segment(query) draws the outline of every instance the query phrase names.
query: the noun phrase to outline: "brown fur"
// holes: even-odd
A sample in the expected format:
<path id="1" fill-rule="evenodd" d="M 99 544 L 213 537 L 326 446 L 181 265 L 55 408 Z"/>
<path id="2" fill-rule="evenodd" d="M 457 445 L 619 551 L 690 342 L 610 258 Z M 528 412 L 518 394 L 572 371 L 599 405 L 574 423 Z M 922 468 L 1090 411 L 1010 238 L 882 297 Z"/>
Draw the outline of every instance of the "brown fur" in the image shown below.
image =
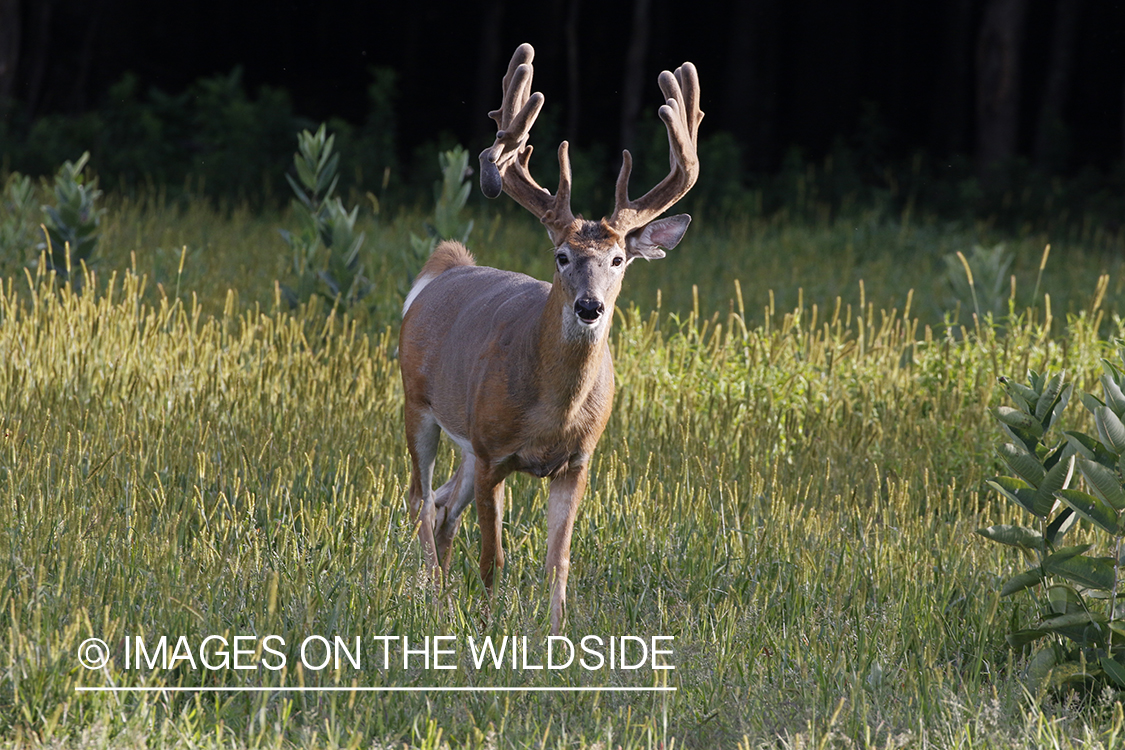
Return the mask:
<path id="1" fill-rule="evenodd" d="M 624 151 L 613 216 L 594 222 L 575 217 L 570 208 L 571 175 L 567 141 L 559 145 L 560 186 L 554 195 L 538 185 L 528 171 L 528 132 L 544 102 L 541 93 L 530 94 L 534 49 L 525 43 L 516 50 L 503 81 L 504 97 L 500 109 L 491 114 L 499 127 L 495 144 L 481 154 L 482 187 L 490 198 L 501 189 L 543 222 L 555 250 L 555 275 L 550 284 L 523 275 L 475 265 L 472 255 L 458 242 L 441 242 L 425 265 L 404 307 L 399 349 L 404 392 L 404 419 L 412 466 L 409 503 L 426 560 L 438 580 L 449 568 L 451 547 L 463 510 L 475 499 L 481 532 L 480 574 L 488 590 L 505 561 L 500 541 L 505 479 L 514 470 L 552 479 L 547 509 L 546 571 L 551 591 L 551 631 L 557 635 L 563 627 L 573 524 L 586 485 L 590 457 L 609 419 L 614 391 L 613 366 L 607 340 L 625 268 L 636 258 L 656 259 L 678 243 L 691 219 L 686 215 L 656 219 L 691 188 L 698 174 L 696 143 L 700 119 L 698 77 L 691 63 L 659 78 L 667 103 L 659 112 L 668 129 L 671 174 L 637 201 L 627 199 L 632 157 Z M 446 432 L 462 450 L 462 463 L 435 493 L 432 481 L 440 431 Z"/>
<path id="2" fill-rule="evenodd" d="M 419 278 L 425 276 L 433 278 L 451 268 L 458 266 L 475 266 L 475 259 L 469 250 L 459 242 L 451 240 L 447 240 L 442 242 L 436 247 L 419 274 Z"/>
<path id="3" fill-rule="evenodd" d="M 586 483 L 588 462 L 610 416 L 614 389 L 613 367 L 607 340 L 609 324 L 604 325 L 599 336 L 583 340 L 566 340 L 561 329 L 564 314 L 571 314 L 573 292 L 523 275 L 469 264 L 472 256 L 458 243 L 442 243 L 421 272 L 430 278 L 404 316 L 400 337 L 400 362 L 404 387 L 407 440 L 412 460 L 410 503 L 428 563 L 436 570 L 449 570 L 451 543 L 461 522 L 460 502 L 470 494 L 475 498 L 481 531 L 481 576 L 490 588 L 495 570 L 503 568 L 504 556 L 500 543 L 504 480 L 514 470 L 552 479 L 552 513 L 561 514 L 551 529 L 547 565 L 553 593 L 552 628 L 556 633 L 561 626 L 569 557 L 569 543 L 575 512 Z M 429 481 L 439 425 L 471 452 L 471 475 L 458 469 L 450 480 L 434 493 Z M 598 224 L 590 221 L 571 235 L 576 262 L 606 242 L 588 235 L 601 235 Z M 607 302 L 611 305 L 620 285 L 614 287 Z"/>

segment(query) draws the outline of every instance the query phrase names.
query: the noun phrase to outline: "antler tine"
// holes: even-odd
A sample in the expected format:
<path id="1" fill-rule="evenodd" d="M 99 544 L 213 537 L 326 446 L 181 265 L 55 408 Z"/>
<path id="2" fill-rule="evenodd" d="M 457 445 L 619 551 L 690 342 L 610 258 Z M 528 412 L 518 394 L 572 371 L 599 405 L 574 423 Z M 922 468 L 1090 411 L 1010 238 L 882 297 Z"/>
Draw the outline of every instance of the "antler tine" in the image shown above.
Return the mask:
<path id="1" fill-rule="evenodd" d="M 659 83 L 669 100 L 659 113 L 669 128 L 670 148 L 679 143 L 679 153 L 683 154 L 683 146 L 688 142 L 694 147 L 697 141 L 698 129 L 703 114 L 699 107 L 699 91 L 698 74 L 693 64 L 686 62 L 671 75 L 666 72 L 661 75 Z M 681 136 L 687 135 L 673 140 L 671 129 L 674 127 L 686 130 Z M 673 112 L 677 106 L 680 113 Z M 666 107 L 672 112 L 663 112 Z"/>
<path id="2" fill-rule="evenodd" d="M 624 152 L 615 192 L 615 210 L 607 222 L 617 233 L 624 235 L 656 218 L 689 191 L 697 179 L 699 168 L 697 150 L 698 127 L 704 115 L 699 106 L 699 89 L 698 74 L 693 63 L 686 62 L 673 73 L 663 71 L 657 80 L 667 102 L 659 108 L 658 114 L 668 131 L 670 172 L 660 183 L 635 202 L 628 199 L 628 183 L 632 167 L 632 158 L 628 150 Z"/>
<path id="3" fill-rule="evenodd" d="M 544 99 L 541 93 L 529 94 L 533 72 L 531 64 L 520 60 L 530 58 L 531 53 L 525 52 L 524 46 L 530 49 L 530 45 L 521 45 L 512 59 L 512 63 L 504 79 L 504 90 L 501 108 L 488 113 L 499 127 L 494 145 L 482 152 L 480 156 L 482 189 L 489 198 L 496 198 L 501 191 L 502 185 L 500 174 L 506 164 L 517 158 L 525 147 L 529 132 L 542 107 Z"/>
<path id="4" fill-rule="evenodd" d="M 499 118 L 493 117 L 497 122 L 501 130 L 513 130 L 513 120 L 520 114 L 527 110 L 527 105 L 532 97 L 530 93 L 533 76 L 533 68 L 530 62 L 518 64 L 505 78 L 504 93 Z M 531 123 L 527 123 L 526 127 L 529 131 Z M 542 94 L 537 95 L 542 101 Z M 535 121 L 533 115 L 531 122 Z M 537 108 L 534 115 L 538 114 Z M 525 129 L 522 134 L 527 134 Z"/>
<path id="5" fill-rule="evenodd" d="M 554 207 L 542 217 L 542 221 L 550 226 L 558 224 L 564 227 L 568 226 L 575 220 L 570 210 L 571 184 L 572 186 L 571 169 L 568 150 L 569 146 L 568 141 L 564 140 L 560 144 L 558 150 L 558 157 L 560 174 L 558 187 L 554 199 Z M 522 166 L 526 169 L 526 161 Z"/>
<path id="6" fill-rule="evenodd" d="M 699 126 L 704 115 L 699 106 L 700 96 L 698 73 L 694 65 L 690 62 L 686 62 L 675 71 L 675 77 L 683 94 L 687 112 L 696 114 L 688 122 L 693 140 L 697 138 Z"/>
<path id="7" fill-rule="evenodd" d="M 499 126 L 494 144 L 480 153 L 482 191 L 488 198 L 496 198 L 502 190 L 545 223 L 554 242 L 575 221 L 570 209 L 570 168 L 567 142 L 561 142 L 559 149 L 560 179 L 558 192 L 553 196 L 533 179 L 527 166 L 533 149 L 527 142 L 530 131 L 544 103 L 544 96 L 539 92 L 531 93 L 534 51 L 531 44 L 520 44 L 514 53 L 502 82 L 503 96 L 501 107 L 488 114 Z"/>
<path id="8" fill-rule="evenodd" d="M 628 185 L 631 174 L 632 166 L 632 156 L 628 149 L 624 149 L 622 153 L 622 163 L 616 184 L 615 193 L 615 206 L 620 207 L 627 206 L 629 202 L 628 195 Z M 615 209 L 615 216 L 617 212 Z"/>

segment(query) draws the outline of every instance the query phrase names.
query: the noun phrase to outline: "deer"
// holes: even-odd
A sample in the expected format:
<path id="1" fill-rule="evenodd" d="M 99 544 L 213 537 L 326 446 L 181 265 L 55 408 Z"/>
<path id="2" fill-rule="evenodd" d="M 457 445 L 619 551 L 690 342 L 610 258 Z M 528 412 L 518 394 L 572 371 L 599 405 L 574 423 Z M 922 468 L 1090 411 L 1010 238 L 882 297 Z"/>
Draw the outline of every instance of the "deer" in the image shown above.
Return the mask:
<path id="1" fill-rule="evenodd" d="M 426 564 L 438 587 L 448 574 L 454 541 L 466 506 L 474 500 L 481 534 L 479 572 L 489 596 L 506 559 L 501 544 L 505 478 L 515 471 L 549 479 L 545 575 L 549 586 L 551 633 L 557 635 L 564 629 L 572 534 L 579 505 L 587 484 L 591 457 L 610 417 L 616 384 L 608 337 L 625 270 L 635 259 L 661 259 L 680 242 L 692 218 L 686 214 L 657 218 L 693 188 L 699 174 L 697 139 L 701 117 L 698 73 L 690 61 L 657 79 L 667 102 L 657 110 L 668 131 L 670 174 L 639 199 L 627 197 L 633 157 L 624 149 L 615 190 L 615 210 L 599 221 L 586 220 L 570 211 L 571 175 L 567 140 L 558 145 L 559 183 L 553 195 L 531 177 L 529 133 L 545 101 L 541 92 L 531 93 L 534 49 L 527 43 L 518 46 L 502 79 L 502 107 L 488 114 L 499 126 L 494 144 L 480 153 L 480 185 L 486 197 L 497 198 L 501 191 L 541 220 L 554 250 L 555 272 L 550 284 L 520 273 L 479 266 L 463 244 L 450 240 L 438 244 L 414 281 L 404 302 L 399 351 L 404 397 L 404 421 L 411 466 L 408 503 Z M 460 461 L 449 480 L 433 491 L 434 467 L 442 431 L 460 450 Z"/>

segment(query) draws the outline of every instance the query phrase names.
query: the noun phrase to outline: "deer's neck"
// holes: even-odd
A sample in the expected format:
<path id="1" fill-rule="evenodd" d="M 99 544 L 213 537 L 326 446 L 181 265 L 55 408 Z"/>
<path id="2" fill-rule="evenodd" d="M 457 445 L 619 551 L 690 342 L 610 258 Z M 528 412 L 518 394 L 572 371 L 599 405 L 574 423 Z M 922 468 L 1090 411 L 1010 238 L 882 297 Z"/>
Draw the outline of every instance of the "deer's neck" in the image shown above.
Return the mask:
<path id="1" fill-rule="evenodd" d="M 573 313 L 564 293 L 557 287 L 553 286 L 538 326 L 536 359 L 542 402 L 571 416 L 574 410 L 580 408 L 601 377 L 605 377 L 607 360 L 609 353 L 607 343 L 609 320 L 603 321 L 593 336 L 567 335 L 564 316 Z"/>

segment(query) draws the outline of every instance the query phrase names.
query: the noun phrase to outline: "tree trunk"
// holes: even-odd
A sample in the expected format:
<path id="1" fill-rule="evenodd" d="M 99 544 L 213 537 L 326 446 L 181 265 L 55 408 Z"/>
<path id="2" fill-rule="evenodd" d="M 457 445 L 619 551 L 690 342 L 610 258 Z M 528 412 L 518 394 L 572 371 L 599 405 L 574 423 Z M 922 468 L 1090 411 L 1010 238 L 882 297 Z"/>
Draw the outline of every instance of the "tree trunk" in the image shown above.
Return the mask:
<path id="1" fill-rule="evenodd" d="M 1027 0 L 988 0 L 977 42 L 977 174 L 984 183 L 992 182 L 997 175 L 996 169 L 1017 154 L 1021 46 Z"/>
<path id="2" fill-rule="evenodd" d="M 499 37 L 503 18 L 503 0 L 486 0 L 481 17 L 477 61 L 477 75 L 474 110 L 472 116 L 476 126 L 473 130 L 476 142 L 483 148 L 493 140 L 495 133 L 495 123 L 486 116 L 488 112 L 498 108 L 502 97 L 499 84 L 502 78 L 502 72 L 499 67 L 500 43 Z M 470 152 L 475 152 L 475 148 L 470 148 Z"/>
<path id="3" fill-rule="evenodd" d="M 622 94 L 621 129 L 620 133 L 621 147 L 625 149 L 633 149 L 637 119 L 640 113 L 642 96 L 644 85 L 644 65 L 647 54 L 651 30 L 650 17 L 651 0 L 634 0 L 631 37 L 625 60 Z"/>
<path id="4" fill-rule="evenodd" d="M 931 108 L 930 143 L 937 153 L 944 155 L 967 152 L 967 132 L 969 128 L 971 92 L 970 73 L 973 50 L 973 0 L 956 0 L 947 5 L 944 36 L 944 47 L 941 53 L 940 75 L 934 82 Z"/>
<path id="5" fill-rule="evenodd" d="M 1045 88 L 1037 125 L 1034 155 L 1036 166 L 1044 170 L 1055 170 L 1063 168 L 1066 155 L 1065 130 L 1063 115 L 1069 89 L 1073 67 L 1077 26 L 1083 0 L 1057 0 L 1049 61 Z"/>
<path id="6" fill-rule="evenodd" d="M 15 75 L 20 53 L 20 35 L 21 27 L 20 0 L 0 0 L 0 120 L 6 116 L 7 106 L 14 94 Z"/>
<path id="7" fill-rule="evenodd" d="M 733 4 L 729 28 L 725 94 L 723 98 L 724 116 L 730 128 L 747 146 L 747 166 L 754 170 L 767 170 L 773 166 L 774 139 L 777 103 L 777 67 L 778 9 L 776 0 L 747 0 Z"/>

